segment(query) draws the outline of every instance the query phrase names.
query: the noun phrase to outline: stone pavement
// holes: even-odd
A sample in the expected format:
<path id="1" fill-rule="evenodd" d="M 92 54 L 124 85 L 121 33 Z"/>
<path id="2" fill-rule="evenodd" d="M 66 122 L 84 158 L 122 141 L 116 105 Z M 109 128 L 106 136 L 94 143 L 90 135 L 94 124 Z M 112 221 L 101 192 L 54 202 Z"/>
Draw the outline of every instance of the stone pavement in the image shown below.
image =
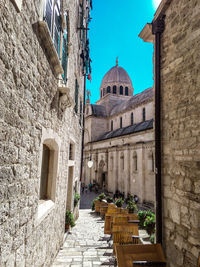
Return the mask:
<path id="1" fill-rule="evenodd" d="M 108 235 L 104 235 L 104 221 L 92 211 L 87 209 L 81 209 L 79 214 L 79 218 L 76 222 L 76 226 L 69 232 L 63 246 L 57 256 L 52 266 L 53 267 L 79 267 L 114 266 L 114 258 L 112 252 L 114 251 L 109 246 L 107 241 L 110 236 Z"/>

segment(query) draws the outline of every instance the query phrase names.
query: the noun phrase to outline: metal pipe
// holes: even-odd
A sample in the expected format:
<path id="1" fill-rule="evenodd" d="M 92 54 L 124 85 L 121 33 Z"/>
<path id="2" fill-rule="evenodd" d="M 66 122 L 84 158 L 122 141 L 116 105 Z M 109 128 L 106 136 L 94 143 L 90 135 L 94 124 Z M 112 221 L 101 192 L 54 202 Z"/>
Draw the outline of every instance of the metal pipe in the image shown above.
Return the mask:
<path id="1" fill-rule="evenodd" d="M 160 94 L 161 88 L 161 83 L 160 74 L 161 62 L 160 64 L 161 55 L 160 51 L 161 49 L 161 34 L 163 33 L 164 29 L 164 15 L 162 15 L 156 19 L 152 24 L 152 32 L 155 36 L 155 156 L 156 178 L 156 242 L 162 244 L 163 235 L 162 234 L 162 184 L 161 161 L 161 92 Z"/>

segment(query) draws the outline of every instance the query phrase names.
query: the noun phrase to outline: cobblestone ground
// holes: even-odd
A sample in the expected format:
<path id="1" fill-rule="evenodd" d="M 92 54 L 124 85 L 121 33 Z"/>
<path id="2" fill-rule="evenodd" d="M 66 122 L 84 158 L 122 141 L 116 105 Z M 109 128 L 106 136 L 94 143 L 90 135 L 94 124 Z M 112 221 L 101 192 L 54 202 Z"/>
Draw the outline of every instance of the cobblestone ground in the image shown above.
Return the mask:
<path id="1" fill-rule="evenodd" d="M 108 235 L 104 235 L 104 221 L 92 211 L 88 209 L 81 209 L 79 214 L 79 218 L 76 222 L 76 226 L 71 230 L 66 239 L 63 246 L 57 256 L 52 266 L 53 267 L 69 267 L 83 267 L 110 266 L 114 266 L 114 258 L 112 252 L 114 251 L 109 246 L 108 240 L 110 236 Z"/>

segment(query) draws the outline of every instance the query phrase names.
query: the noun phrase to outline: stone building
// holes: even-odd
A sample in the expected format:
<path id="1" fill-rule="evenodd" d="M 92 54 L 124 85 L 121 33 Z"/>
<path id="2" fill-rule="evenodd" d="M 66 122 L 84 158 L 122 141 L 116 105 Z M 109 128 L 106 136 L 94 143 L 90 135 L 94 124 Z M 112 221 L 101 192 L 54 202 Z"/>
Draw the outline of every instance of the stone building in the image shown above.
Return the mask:
<path id="1" fill-rule="evenodd" d="M 168 263 L 170 267 L 196 267 L 200 251 L 200 118 L 200 40 L 200 1 L 196 0 L 187 1 L 177 0 L 163 0 L 156 12 L 152 24 L 147 24 L 139 35 L 145 42 L 154 42 L 155 82 L 155 97 L 159 96 L 160 108 L 156 105 L 156 112 L 160 111 L 160 129 L 161 153 L 155 156 L 161 159 L 161 165 L 155 166 L 161 174 L 158 181 L 162 186 L 157 190 L 161 192 L 161 198 L 162 206 L 160 217 L 161 226 L 160 233 Z M 155 123 L 159 120 L 156 116 Z"/>
<path id="2" fill-rule="evenodd" d="M 110 192 L 114 192 L 118 189 L 126 195 L 129 193 L 138 195 L 141 202 L 144 201 L 154 203 L 154 145 L 153 122 L 153 92 L 152 88 L 146 89 L 141 93 L 133 96 L 133 86 L 130 78 L 127 72 L 123 68 L 118 66 L 118 61 L 115 66 L 105 74 L 100 87 L 100 99 L 94 104 L 90 104 L 89 97 L 86 101 L 85 127 L 84 144 L 84 173 L 83 171 L 84 182 L 88 185 L 90 182 L 99 184 L 100 187 L 104 187 Z M 87 164 L 90 159 L 93 161 L 94 165 L 90 169 Z"/>
<path id="3" fill-rule="evenodd" d="M 6 0 L 0 2 L 0 33 L 1 37 L 0 48 L 0 130 L 0 218 L 0 267 L 21 266 L 49 266 L 63 242 L 66 209 L 73 210 L 73 198 L 74 192 L 79 190 L 82 134 L 82 105 L 84 97 L 84 80 L 87 73 L 88 57 L 87 24 L 88 26 L 90 8 L 88 0 L 68 0 L 41 0 L 35 1 L 23 0 Z"/>

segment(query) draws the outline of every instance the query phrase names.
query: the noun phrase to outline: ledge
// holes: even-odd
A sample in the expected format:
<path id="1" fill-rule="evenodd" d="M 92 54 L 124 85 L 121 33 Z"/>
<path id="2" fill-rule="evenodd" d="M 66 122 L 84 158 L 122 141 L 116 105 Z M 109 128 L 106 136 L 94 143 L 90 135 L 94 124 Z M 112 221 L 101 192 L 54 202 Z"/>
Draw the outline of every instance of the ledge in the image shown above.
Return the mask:
<path id="1" fill-rule="evenodd" d="M 54 46 L 52 38 L 49 31 L 47 23 L 44 21 L 38 21 L 37 23 L 33 25 L 36 28 L 37 25 L 36 35 L 37 34 L 41 41 L 41 45 L 42 45 L 45 51 L 45 53 L 52 68 L 54 72 L 56 77 L 60 74 L 63 74 L 64 72 L 60 61 L 56 50 Z"/>
<path id="2" fill-rule="evenodd" d="M 148 22 L 138 36 L 145 42 L 153 43 L 154 37 L 152 34 L 152 25 L 149 23 Z"/>
<path id="3" fill-rule="evenodd" d="M 55 203 L 51 200 L 39 200 L 38 210 L 37 213 L 36 217 L 35 226 L 39 225 L 45 218 L 54 208 L 55 207 Z"/>

